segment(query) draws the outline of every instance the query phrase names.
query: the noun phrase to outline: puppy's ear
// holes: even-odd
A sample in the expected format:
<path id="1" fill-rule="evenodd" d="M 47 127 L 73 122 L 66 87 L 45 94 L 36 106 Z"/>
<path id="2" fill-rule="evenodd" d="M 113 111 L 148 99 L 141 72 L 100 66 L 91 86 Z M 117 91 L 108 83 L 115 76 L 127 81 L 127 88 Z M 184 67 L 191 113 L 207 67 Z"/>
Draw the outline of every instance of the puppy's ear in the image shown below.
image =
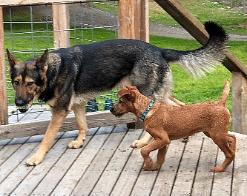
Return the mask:
<path id="1" fill-rule="evenodd" d="M 118 93 L 118 96 L 121 97 L 122 97 L 127 94 L 129 94 L 129 90 L 126 88 L 121 89 Z"/>
<path id="2" fill-rule="evenodd" d="M 44 70 L 47 65 L 48 55 L 48 49 L 46 49 L 42 55 L 41 57 L 36 60 L 36 65 L 39 69 Z"/>
<path id="3" fill-rule="evenodd" d="M 118 92 L 118 96 L 120 97 L 124 97 L 129 101 L 133 102 L 135 100 L 136 96 L 135 92 L 129 87 L 127 87 L 122 89 Z"/>
<path id="4" fill-rule="evenodd" d="M 16 60 L 14 56 L 14 55 L 11 54 L 7 48 L 6 50 L 8 59 L 10 67 L 13 68 L 17 61 Z"/>
<path id="5" fill-rule="evenodd" d="M 124 97 L 129 101 L 134 102 L 136 97 L 135 93 L 131 91 L 130 93 L 125 95 Z"/>

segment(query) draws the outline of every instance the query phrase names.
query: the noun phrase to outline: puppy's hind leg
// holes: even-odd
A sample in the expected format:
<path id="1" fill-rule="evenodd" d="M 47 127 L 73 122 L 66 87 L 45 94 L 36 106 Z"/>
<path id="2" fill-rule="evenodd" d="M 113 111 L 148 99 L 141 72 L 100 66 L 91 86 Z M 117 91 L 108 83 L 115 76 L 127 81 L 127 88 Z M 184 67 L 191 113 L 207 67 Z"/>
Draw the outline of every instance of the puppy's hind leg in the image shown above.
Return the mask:
<path id="1" fill-rule="evenodd" d="M 210 170 L 210 171 L 215 172 L 224 172 L 225 170 L 230 164 L 233 160 L 235 156 L 236 146 L 236 139 L 234 135 L 230 135 L 230 134 L 225 133 L 223 134 L 218 134 L 213 138 L 212 138 L 213 140 L 223 152 L 225 156 L 225 158 L 224 162 L 220 165 L 218 165 Z"/>
<path id="2" fill-rule="evenodd" d="M 72 109 L 74 112 L 76 120 L 79 130 L 79 132 L 77 138 L 69 143 L 68 146 L 68 148 L 71 148 L 76 149 L 82 147 L 84 141 L 86 137 L 87 131 L 88 129 L 86 121 L 85 108 L 85 104 L 76 104 L 74 105 L 73 105 Z"/>

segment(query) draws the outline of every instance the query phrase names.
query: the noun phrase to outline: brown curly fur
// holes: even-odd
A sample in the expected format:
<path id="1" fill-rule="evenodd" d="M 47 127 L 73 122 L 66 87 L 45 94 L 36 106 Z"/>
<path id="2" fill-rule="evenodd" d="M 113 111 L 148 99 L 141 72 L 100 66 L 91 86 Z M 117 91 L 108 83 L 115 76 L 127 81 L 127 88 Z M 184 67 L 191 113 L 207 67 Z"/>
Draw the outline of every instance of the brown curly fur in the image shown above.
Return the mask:
<path id="1" fill-rule="evenodd" d="M 222 164 L 212 168 L 211 171 L 216 172 L 223 172 L 232 161 L 234 159 L 236 146 L 236 141 L 235 136 L 228 134 L 228 127 L 230 119 L 230 114 L 226 106 L 226 102 L 229 92 L 229 85 L 226 81 L 222 96 L 219 101 L 180 106 L 180 107 L 164 104 L 157 101 L 154 106 L 150 111 L 144 121 L 144 128 L 154 139 L 151 143 L 145 146 L 141 150 L 141 154 L 144 159 L 144 170 L 156 170 L 160 168 L 164 161 L 167 148 L 171 140 L 187 137 L 199 132 L 203 131 L 205 135 L 211 138 L 214 142 L 225 154 L 225 159 Z M 141 113 L 145 110 L 151 100 L 143 95 L 134 87 L 127 87 L 119 90 L 120 101 L 114 105 L 111 111 L 114 115 L 119 116 L 131 111 L 138 117 L 140 117 Z M 149 155 L 151 151 L 158 150 L 157 160 L 154 164 Z"/>

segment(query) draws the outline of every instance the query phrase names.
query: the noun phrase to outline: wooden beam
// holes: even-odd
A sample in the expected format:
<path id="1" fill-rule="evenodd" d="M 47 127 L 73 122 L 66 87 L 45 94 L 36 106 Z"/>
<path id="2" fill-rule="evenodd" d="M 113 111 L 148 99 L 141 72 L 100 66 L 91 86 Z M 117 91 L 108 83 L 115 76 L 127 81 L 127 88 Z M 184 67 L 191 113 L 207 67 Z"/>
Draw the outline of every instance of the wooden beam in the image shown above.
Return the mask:
<path id="1" fill-rule="evenodd" d="M 69 12 L 68 8 L 66 4 L 52 4 L 53 22 L 54 41 L 54 47 L 57 48 L 64 48 L 69 47 L 70 43 L 69 36 L 70 38 L 70 33 L 68 30 L 70 27 L 69 16 Z"/>
<path id="2" fill-rule="evenodd" d="M 18 123 L 5 125 L 1 125 L 0 128 L 0 139 L 6 139 L 20 137 L 31 136 L 35 135 L 44 134 L 47 128 L 50 121 L 48 120 L 39 121 L 37 120 L 35 121 L 22 123 Z M 113 125 L 131 123 L 136 121 L 136 117 L 135 116 L 131 114 L 127 114 L 123 116 L 120 118 L 118 118 L 114 116 L 108 111 L 103 111 L 105 112 L 97 112 L 87 113 L 87 119 L 88 127 L 90 128 L 97 127 L 101 127 Z M 74 116 L 70 116 L 68 117 L 67 117 L 63 125 L 60 130 L 61 131 L 67 131 L 74 130 L 78 129 Z"/>
<path id="3" fill-rule="evenodd" d="M 200 23 L 198 19 L 191 14 L 190 15 L 189 11 L 184 8 L 178 1 L 174 0 L 165 0 L 167 1 L 161 0 L 154 0 L 169 14 L 183 27 L 197 40 L 202 44 L 206 43 L 208 39 L 208 35 L 202 23 Z M 231 52 L 227 52 L 226 58 L 223 63 L 230 71 L 241 72 L 243 73 L 246 78 L 247 76 L 247 67 L 242 64 Z"/>
<path id="4" fill-rule="evenodd" d="M 7 98 L 6 83 L 6 79 L 5 75 L 6 75 L 5 65 L 4 42 L 4 34 L 3 15 L 3 9 L 4 8 L 0 7 L 0 124 L 7 124 L 8 122 L 8 115 Z"/>
<path id="5" fill-rule="evenodd" d="M 232 102 L 233 100 L 232 107 L 232 121 L 233 131 L 236 132 L 244 134 L 247 134 L 247 81 L 243 74 L 239 72 L 232 72 Z"/>
<path id="6" fill-rule="evenodd" d="M 148 0 L 119 0 L 119 38 L 136 39 L 142 40 L 148 42 L 149 42 L 149 7 Z"/>
<path id="7" fill-rule="evenodd" d="M 118 37 L 122 39 L 125 38 L 131 39 L 135 39 L 135 36 L 134 17 L 135 19 L 134 15 L 135 9 L 134 11 L 135 5 L 135 1 L 131 0 L 119 0 L 119 6 L 118 4 L 119 11 L 118 18 L 119 22 Z"/>
<path id="8" fill-rule="evenodd" d="M 15 6 L 24 5 L 39 4 L 43 4 L 60 3 L 67 3 L 80 2 L 84 2 L 87 0 L 8 0 L 10 1 L 4 0 L 0 0 L 0 6 Z"/>

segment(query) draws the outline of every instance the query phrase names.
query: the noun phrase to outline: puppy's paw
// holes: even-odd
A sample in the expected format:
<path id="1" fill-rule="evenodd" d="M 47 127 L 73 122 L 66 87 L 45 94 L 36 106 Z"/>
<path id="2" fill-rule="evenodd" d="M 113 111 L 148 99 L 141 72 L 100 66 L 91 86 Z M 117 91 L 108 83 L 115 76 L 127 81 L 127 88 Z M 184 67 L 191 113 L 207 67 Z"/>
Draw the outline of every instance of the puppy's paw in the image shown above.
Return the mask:
<path id="1" fill-rule="evenodd" d="M 144 162 L 144 167 L 142 168 L 146 171 L 153 171 L 154 167 L 152 166 L 154 166 L 153 162 L 151 158 L 150 158 Z"/>
<path id="2" fill-rule="evenodd" d="M 223 172 L 225 171 L 223 167 L 219 166 L 217 166 L 212 168 L 209 170 L 212 172 L 218 173 Z"/>
<path id="3" fill-rule="evenodd" d="M 138 148 L 138 149 L 143 147 L 147 145 L 148 143 L 146 141 L 140 140 L 136 140 L 131 144 L 131 148 Z"/>
<path id="4" fill-rule="evenodd" d="M 39 154 L 35 154 L 33 155 L 29 158 L 27 159 L 26 164 L 28 166 L 35 166 L 39 164 L 43 161 L 44 156 Z"/>
<path id="5" fill-rule="evenodd" d="M 74 140 L 70 142 L 69 141 L 68 148 L 73 149 L 77 149 L 83 146 L 83 141 Z"/>

